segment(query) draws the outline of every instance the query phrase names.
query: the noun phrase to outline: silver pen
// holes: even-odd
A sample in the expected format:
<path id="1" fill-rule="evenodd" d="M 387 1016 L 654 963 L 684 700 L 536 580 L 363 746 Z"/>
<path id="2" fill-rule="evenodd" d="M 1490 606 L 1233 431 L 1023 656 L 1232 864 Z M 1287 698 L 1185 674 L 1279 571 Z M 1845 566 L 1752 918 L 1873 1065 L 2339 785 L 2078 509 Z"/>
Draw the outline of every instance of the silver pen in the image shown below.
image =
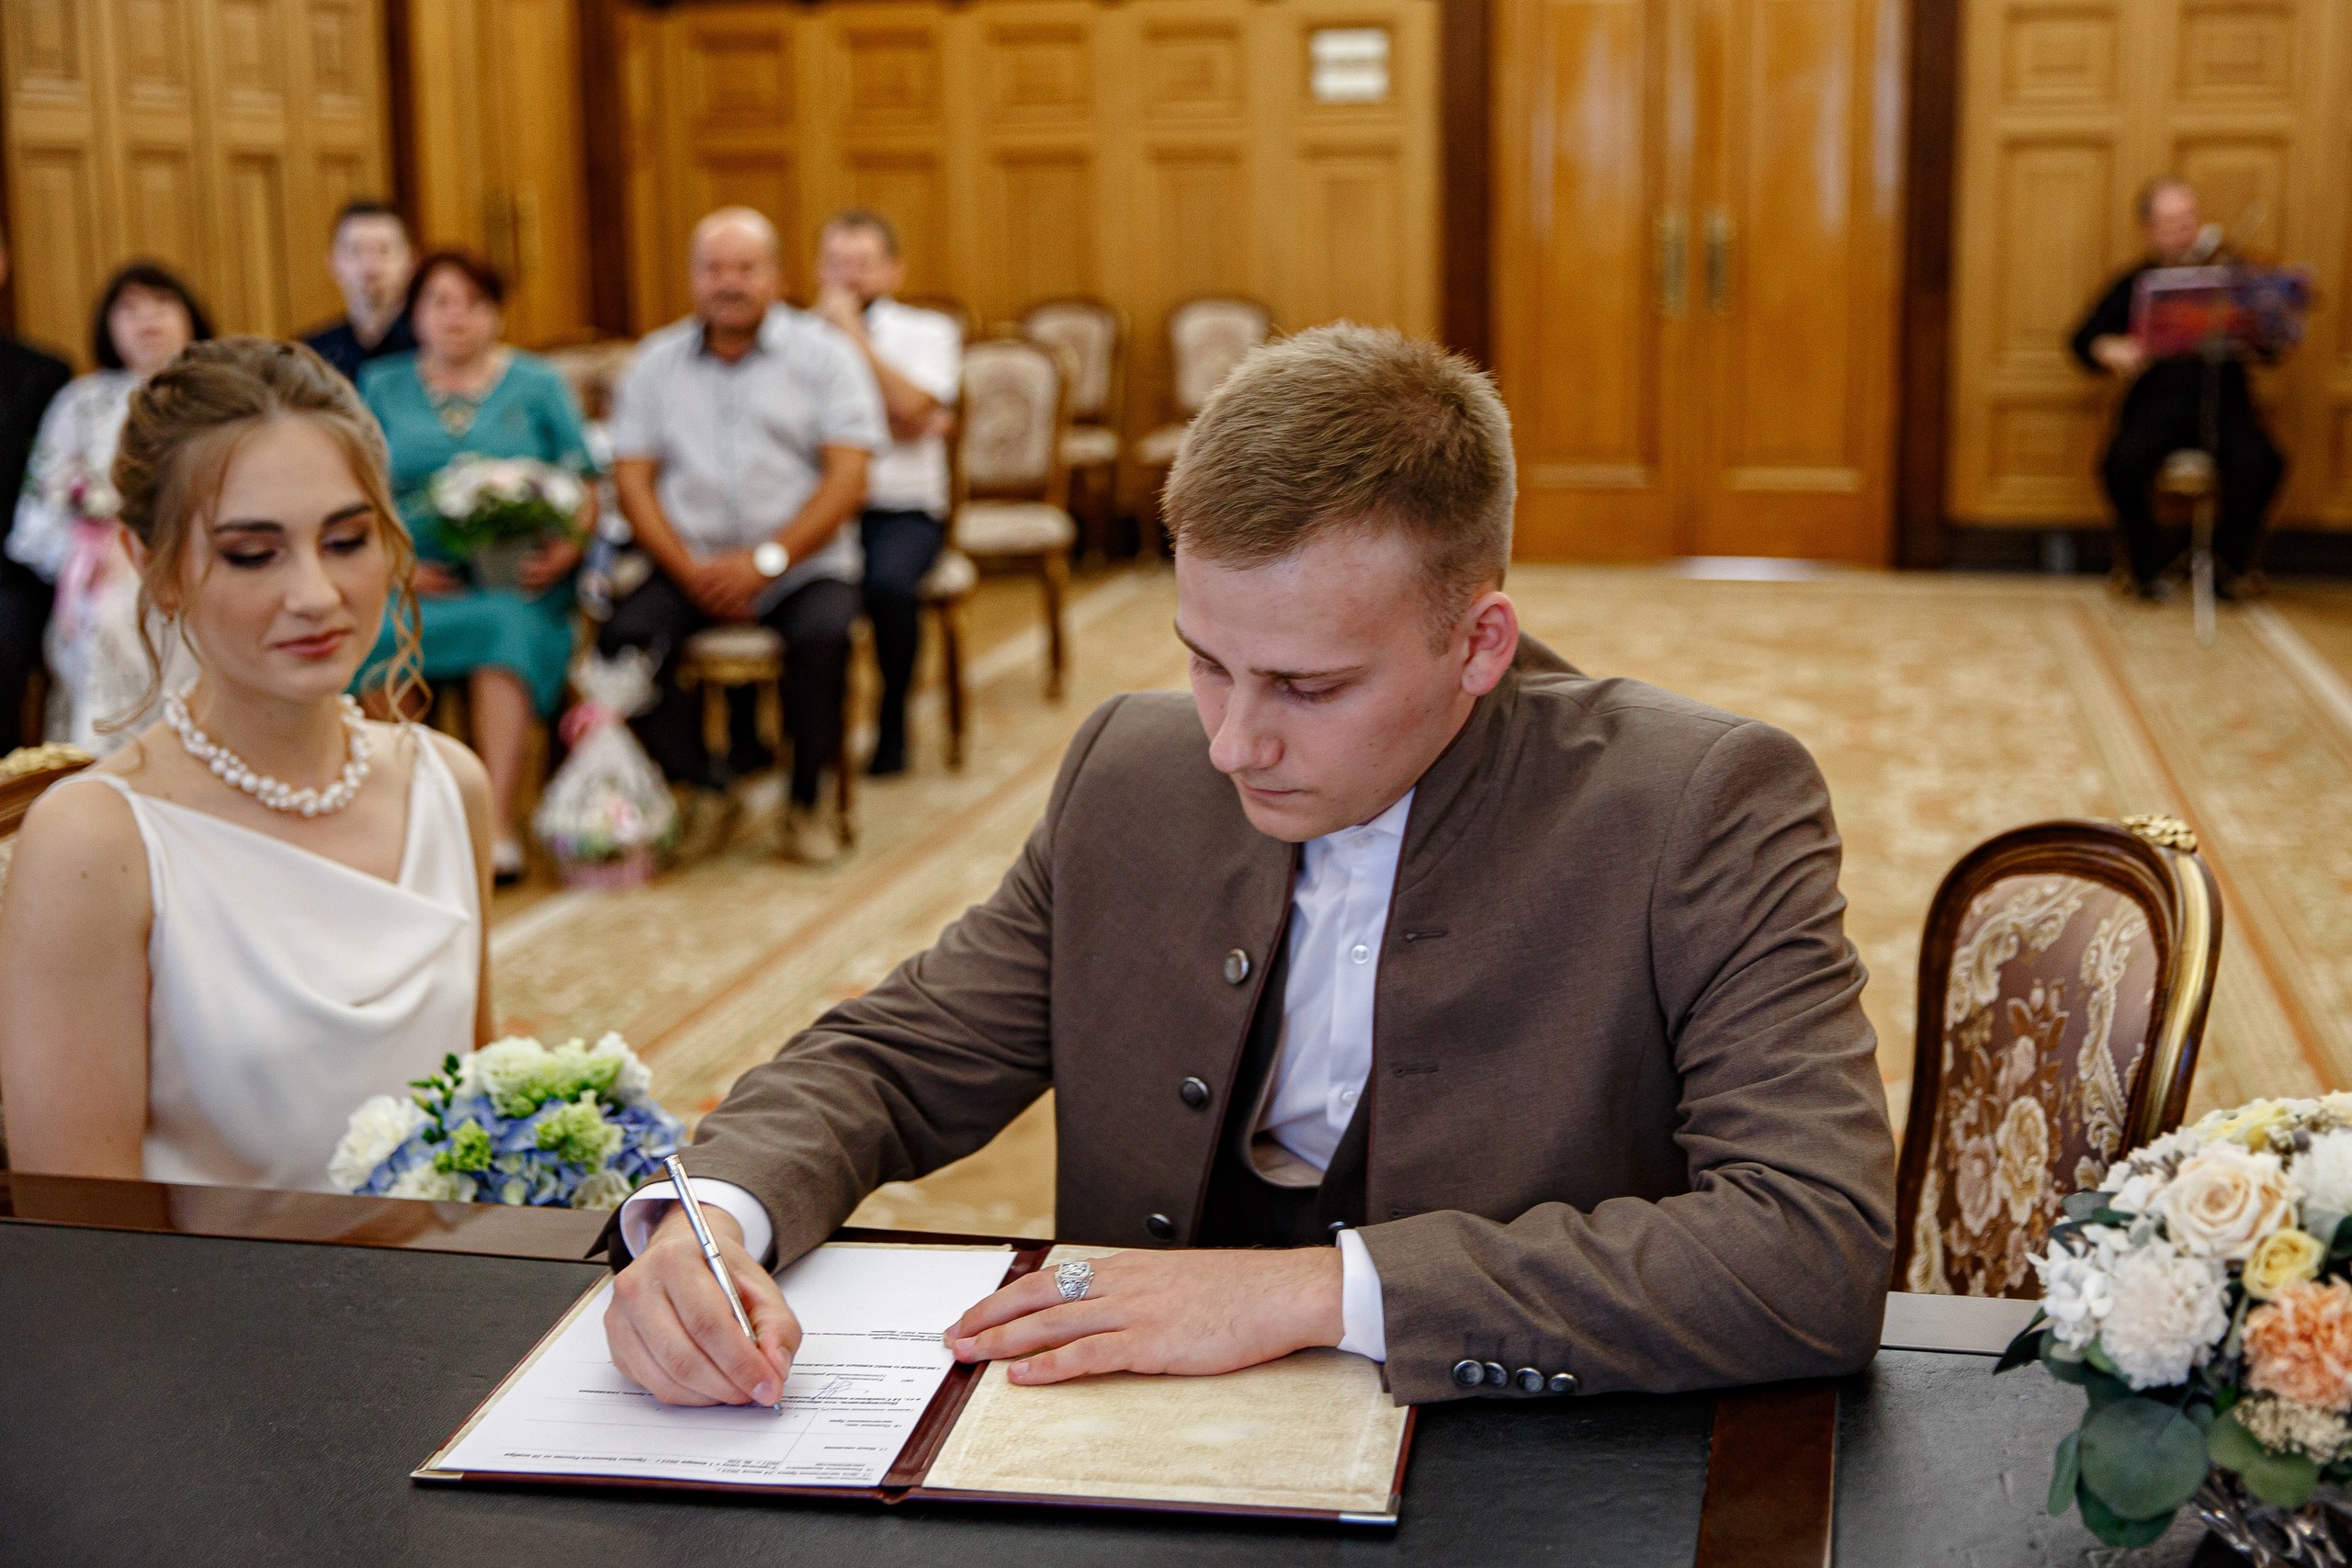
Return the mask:
<path id="1" fill-rule="evenodd" d="M 692 1190 L 687 1173 L 675 1155 L 666 1157 L 665 1168 L 707 1265 L 726 1298 L 735 1318 L 746 1337 L 757 1344 L 757 1336 L 737 1288 L 724 1262 L 700 1202 Z M 780 1396 L 773 1407 L 780 1414 L 784 1404 Z"/>

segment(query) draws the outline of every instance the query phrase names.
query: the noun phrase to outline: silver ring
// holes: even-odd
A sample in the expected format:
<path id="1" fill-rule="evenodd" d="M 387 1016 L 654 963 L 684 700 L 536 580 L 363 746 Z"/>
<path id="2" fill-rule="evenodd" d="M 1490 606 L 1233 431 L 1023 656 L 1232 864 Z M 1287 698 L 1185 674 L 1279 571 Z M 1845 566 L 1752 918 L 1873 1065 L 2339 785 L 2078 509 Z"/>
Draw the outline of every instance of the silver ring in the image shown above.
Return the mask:
<path id="1" fill-rule="evenodd" d="M 1055 1271 L 1057 1285 L 1062 1301 L 1073 1302 L 1085 1298 L 1093 1283 L 1093 1269 L 1091 1261 L 1074 1260 L 1058 1265 Z"/>

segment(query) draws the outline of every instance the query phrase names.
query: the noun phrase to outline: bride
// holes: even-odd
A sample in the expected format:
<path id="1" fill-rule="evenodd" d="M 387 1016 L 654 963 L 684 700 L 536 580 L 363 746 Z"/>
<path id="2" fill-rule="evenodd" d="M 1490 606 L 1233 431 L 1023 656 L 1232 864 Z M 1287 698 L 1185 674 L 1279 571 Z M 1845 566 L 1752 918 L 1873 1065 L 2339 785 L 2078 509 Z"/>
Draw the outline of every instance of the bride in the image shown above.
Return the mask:
<path id="1" fill-rule="evenodd" d="M 146 600 L 175 626 L 193 657 L 198 678 L 120 750 L 47 792 L 23 824 L 0 909 L 0 1090 L 10 1161 L 24 1171 L 327 1190 L 327 1162 L 352 1110 L 374 1093 L 394 1092 L 489 1036 L 484 930 L 491 803 L 483 766 L 462 746 L 421 728 L 365 721 L 345 694 L 397 592 L 403 647 L 386 684 L 414 685 L 413 548 L 388 499 L 383 439 L 347 383 L 306 349 L 250 337 L 195 344 L 133 396 L 113 472 Z"/>

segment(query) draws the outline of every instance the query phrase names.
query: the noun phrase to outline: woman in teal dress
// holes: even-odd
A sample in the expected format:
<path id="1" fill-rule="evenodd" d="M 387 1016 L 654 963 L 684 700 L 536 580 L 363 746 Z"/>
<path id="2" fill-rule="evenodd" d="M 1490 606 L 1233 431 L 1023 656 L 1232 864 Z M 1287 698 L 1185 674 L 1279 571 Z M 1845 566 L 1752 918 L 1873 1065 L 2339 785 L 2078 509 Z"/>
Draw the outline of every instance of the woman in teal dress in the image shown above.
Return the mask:
<path id="1" fill-rule="evenodd" d="M 500 883 L 519 878 L 525 863 L 514 813 L 533 714 L 553 716 L 562 696 L 572 648 L 573 576 L 597 504 L 591 486 L 578 520 L 578 535 L 551 537 L 521 568 L 519 590 L 479 586 L 443 543 L 429 493 L 432 479 L 460 454 L 535 458 L 588 476 L 593 468 L 574 397 L 561 376 L 542 359 L 502 345 L 503 284 L 494 268 L 462 252 L 443 251 L 424 258 L 410 284 L 409 312 L 420 346 L 416 353 L 373 360 L 361 370 L 360 389 L 387 435 L 395 500 L 416 542 L 424 678 L 468 681 L 473 743 L 491 778 L 496 829 L 492 864 Z M 392 646 L 388 626 L 376 656 L 389 658 Z"/>

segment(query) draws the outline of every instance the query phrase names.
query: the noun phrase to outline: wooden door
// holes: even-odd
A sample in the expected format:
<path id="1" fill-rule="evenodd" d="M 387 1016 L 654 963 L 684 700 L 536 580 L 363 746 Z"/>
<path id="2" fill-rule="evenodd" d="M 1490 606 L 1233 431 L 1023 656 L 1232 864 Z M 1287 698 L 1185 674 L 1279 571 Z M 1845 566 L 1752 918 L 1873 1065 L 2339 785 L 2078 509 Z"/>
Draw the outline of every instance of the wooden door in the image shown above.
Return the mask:
<path id="1" fill-rule="evenodd" d="M 1521 460 L 1520 554 L 1534 558 L 1633 558 L 1684 554 L 1797 556 L 1871 562 L 1887 559 L 1900 137 L 1900 7 L 1895 0 L 1506 0 L 1498 31 L 1498 369 L 1513 412 Z"/>

